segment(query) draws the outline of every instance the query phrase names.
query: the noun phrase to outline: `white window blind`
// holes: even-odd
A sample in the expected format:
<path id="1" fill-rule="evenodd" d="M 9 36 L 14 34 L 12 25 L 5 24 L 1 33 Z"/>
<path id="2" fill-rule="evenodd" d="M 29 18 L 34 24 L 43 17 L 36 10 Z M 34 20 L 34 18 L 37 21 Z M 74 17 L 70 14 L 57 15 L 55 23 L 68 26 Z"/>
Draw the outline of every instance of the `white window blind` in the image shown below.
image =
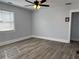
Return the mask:
<path id="1" fill-rule="evenodd" d="M 14 13 L 12 12 L 1 10 L 0 11 L 0 31 L 5 31 L 14 30 Z"/>

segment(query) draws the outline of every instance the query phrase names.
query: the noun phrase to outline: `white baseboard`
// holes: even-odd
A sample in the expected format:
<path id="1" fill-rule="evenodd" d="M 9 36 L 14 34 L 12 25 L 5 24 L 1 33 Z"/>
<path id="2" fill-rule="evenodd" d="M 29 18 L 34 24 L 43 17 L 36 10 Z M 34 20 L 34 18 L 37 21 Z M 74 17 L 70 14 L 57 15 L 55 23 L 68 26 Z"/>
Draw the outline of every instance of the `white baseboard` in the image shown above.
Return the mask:
<path id="1" fill-rule="evenodd" d="M 33 36 L 25 36 L 27 37 L 22 37 L 20 38 L 7 41 L 3 42 L 0 42 L 0 46 L 1 46 L 13 43 L 19 41 L 31 38 Z"/>
<path id="2" fill-rule="evenodd" d="M 48 40 L 61 42 L 67 43 L 71 43 L 69 42 L 71 41 L 63 39 L 59 39 L 48 37 L 38 36 L 34 35 L 30 35 L 30 36 L 23 37 L 16 39 L 11 40 L 3 42 L 0 42 L 0 46 L 1 46 L 13 43 L 19 41 L 27 39 L 34 37 L 35 38 L 39 38 Z"/>
<path id="3" fill-rule="evenodd" d="M 70 41 L 65 39 L 58 39 L 49 37 L 45 37 L 41 36 L 32 35 L 32 37 L 44 39 L 48 40 L 61 42 L 66 43 L 70 43 Z"/>

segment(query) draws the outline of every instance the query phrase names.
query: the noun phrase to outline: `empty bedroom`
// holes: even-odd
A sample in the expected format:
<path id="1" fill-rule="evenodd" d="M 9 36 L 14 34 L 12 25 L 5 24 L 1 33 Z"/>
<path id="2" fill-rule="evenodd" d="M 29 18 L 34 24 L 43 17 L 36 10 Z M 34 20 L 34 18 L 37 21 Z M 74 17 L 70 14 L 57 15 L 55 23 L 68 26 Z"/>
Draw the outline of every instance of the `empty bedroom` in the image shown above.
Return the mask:
<path id="1" fill-rule="evenodd" d="M 79 0 L 0 0 L 0 59 L 79 59 Z"/>

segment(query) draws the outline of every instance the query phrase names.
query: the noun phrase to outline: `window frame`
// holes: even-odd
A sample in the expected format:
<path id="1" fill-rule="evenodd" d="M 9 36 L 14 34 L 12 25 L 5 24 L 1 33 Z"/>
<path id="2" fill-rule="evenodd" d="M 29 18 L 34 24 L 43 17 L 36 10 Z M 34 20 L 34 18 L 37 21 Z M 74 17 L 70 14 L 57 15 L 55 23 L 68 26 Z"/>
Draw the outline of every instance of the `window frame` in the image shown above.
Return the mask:
<path id="1" fill-rule="evenodd" d="M 8 29 L 10 28 L 6 29 L 0 30 L 0 32 L 3 31 L 14 31 L 15 29 L 15 13 L 13 11 L 3 10 L 5 9 L 0 9 L 0 11 L 11 12 L 13 16 L 12 15 L 13 20 L 11 24 L 13 24 L 10 26 L 13 26 L 12 29 Z M 6 23 L 6 22 L 5 21 L 5 23 Z"/>

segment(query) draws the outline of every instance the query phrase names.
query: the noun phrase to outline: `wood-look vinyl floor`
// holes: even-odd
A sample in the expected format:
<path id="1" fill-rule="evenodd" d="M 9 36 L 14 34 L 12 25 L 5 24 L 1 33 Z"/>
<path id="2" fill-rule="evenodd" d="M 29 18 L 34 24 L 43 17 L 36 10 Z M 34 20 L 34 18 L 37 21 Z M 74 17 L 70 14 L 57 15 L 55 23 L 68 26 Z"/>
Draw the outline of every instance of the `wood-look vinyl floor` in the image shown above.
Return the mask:
<path id="1" fill-rule="evenodd" d="M 79 54 L 76 53 L 77 50 L 79 50 L 79 42 L 72 42 L 69 44 L 63 43 L 52 41 L 41 39 L 37 39 L 34 38 L 30 39 L 18 42 L 4 46 L 0 47 L 0 59 L 79 59 Z"/>

